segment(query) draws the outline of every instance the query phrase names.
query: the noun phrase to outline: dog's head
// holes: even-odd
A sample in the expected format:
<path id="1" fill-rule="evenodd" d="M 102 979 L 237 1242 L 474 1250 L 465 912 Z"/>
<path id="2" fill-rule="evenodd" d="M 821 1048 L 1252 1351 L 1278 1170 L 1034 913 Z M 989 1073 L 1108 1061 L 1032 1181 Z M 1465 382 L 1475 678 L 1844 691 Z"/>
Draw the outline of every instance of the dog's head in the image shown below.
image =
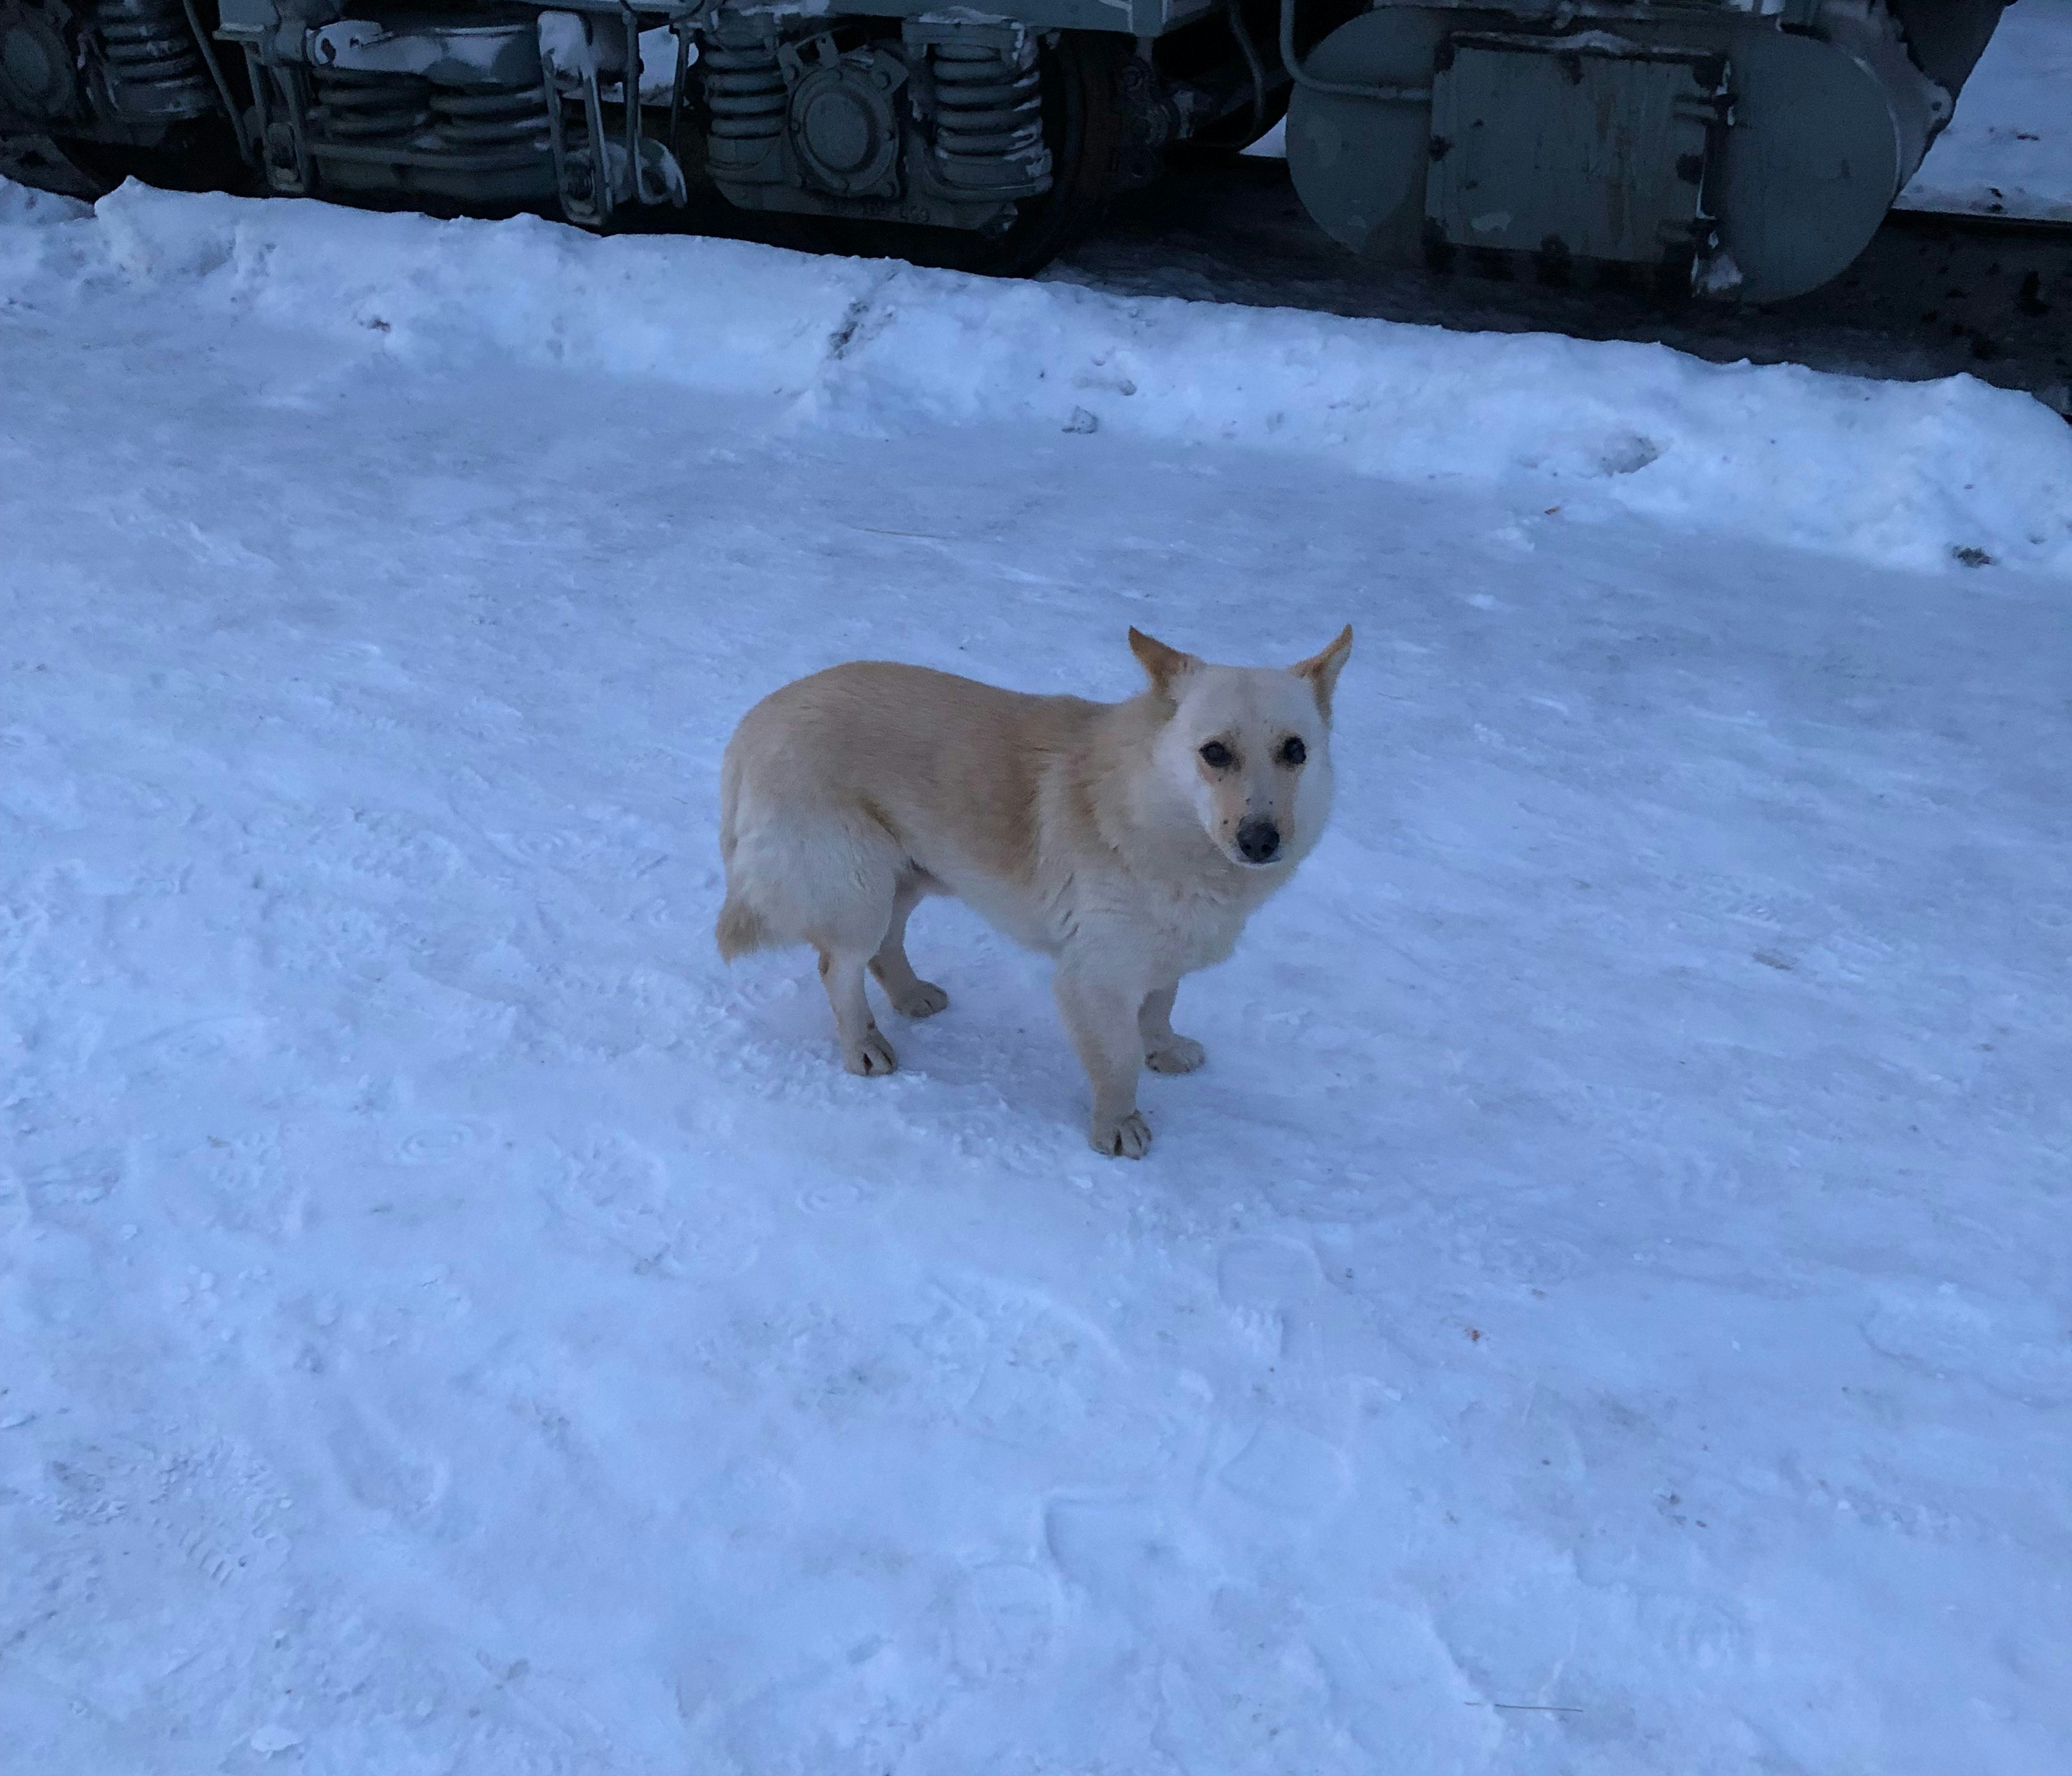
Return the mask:
<path id="1" fill-rule="evenodd" d="M 1131 629 L 1129 643 L 1157 693 L 1173 710 L 1156 743 L 1158 769 L 1185 795 L 1211 841 L 1232 861 L 1249 870 L 1292 866 L 1314 845 L 1329 811 L 1332 781 L 1329 747 L 1332 698 L 1338 676 L 1350 652 L 1353 633 L 1349 626 L 1325 650 L 1286 669 L 1212 665 Z"/>

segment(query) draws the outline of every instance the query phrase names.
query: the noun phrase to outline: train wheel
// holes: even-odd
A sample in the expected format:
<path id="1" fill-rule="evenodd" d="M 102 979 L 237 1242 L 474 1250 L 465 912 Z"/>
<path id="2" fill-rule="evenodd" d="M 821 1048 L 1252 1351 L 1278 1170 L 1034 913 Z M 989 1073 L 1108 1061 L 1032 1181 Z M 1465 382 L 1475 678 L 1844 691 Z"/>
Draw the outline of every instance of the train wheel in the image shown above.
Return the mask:
<path id="1" fill-rule="evenodd" d="M 1030 276 L 1084 236 L 1100 220 L 1112 188 L 1121 138 L 1120 76 L 1133 47 L 1128 39 L 1104 33 L 1067 31 L 1038 48 L 1045 137 L 1053 158 L 1053 183 L 1049 192 L 1022 204 L 1013 222 L 997 233 L 900 224 L 835 221 L 807 225 L 812 245 L 824 251 L 905 259 L 916 264 L 998 277 Z"/>

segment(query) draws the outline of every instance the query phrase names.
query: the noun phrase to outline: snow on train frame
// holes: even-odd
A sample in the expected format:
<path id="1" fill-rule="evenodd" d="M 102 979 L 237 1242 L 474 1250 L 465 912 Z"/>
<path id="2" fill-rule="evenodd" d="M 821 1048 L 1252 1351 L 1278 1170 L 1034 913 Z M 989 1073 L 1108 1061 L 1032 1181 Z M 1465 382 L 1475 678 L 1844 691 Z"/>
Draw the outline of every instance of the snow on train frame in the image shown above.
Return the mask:
<path id="1" fill-rule="evenodd" d="M 1318 225 L 1356 253 L 1377 262 L 1449 264 L 1553 282 L 1614 280 L 1758 301 L 1793 296 L 1832 278 L 1859 254 L 1942 126 L 2001 14 L 2001 0 L 1542 0 L 1500 6 L 1355 0 L 1010 0 L 1000 13 L 924 0 L 787 0 L 775 6 L 570 0 L 554 7 L 453 0 L 438 10 L 333 0 L 0 0 L 0 113 L 48 134 L 88 172 L 452 208 L 545 208 L 594 228 L 633 208 L 680 207 L 703 189 L 741 210 L 785 213 L 802 241 L 1005 273 L 1033 271 L 1092 224 L 1109 195 L 1154 180 L 1170 150 L 1240 147 L 1284 117 L 1292 178 Z"/>

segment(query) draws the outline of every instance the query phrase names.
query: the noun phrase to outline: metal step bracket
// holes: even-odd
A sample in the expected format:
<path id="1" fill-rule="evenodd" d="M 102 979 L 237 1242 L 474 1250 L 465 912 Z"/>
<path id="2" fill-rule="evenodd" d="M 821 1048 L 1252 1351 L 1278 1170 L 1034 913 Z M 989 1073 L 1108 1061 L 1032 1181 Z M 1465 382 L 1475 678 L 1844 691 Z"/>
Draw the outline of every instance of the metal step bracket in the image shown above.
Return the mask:
<path id="1" fill-rule="evenodd" d="M 670 146 L 643 134 L 639 63 L 639 23 L 631 6 L 622 4 L 593 11 L 542 11 L 537 20 L 537 40 L 549 113 L 551 142 L 560 203 L 566 219 L 581 227 L 602 228 L 621 203 L 684 204 L 687 182 Z M 601 84 L 606 74 L 619 79 L 623 130 L 618 140 L 607 136 Z"/>

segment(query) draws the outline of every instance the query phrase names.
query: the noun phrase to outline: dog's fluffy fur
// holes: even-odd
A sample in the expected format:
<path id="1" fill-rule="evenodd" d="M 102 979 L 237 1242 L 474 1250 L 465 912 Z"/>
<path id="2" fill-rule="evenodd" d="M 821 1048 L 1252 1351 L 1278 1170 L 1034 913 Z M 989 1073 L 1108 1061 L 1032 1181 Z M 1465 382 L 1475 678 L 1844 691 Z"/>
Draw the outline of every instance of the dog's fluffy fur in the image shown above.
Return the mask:
<path id="1" fill-rule="evenodd" d="M 1104 1154 L 1140 1157 L 1151 1138 L 1135 1100 L 1141 1066 L 1178 1074 L 1202 1064 L 1200 1045 L 1172 1031 L 1170 1013 L 1180 977 L 1227 956 L 1251 912 L 1287 881 L 1325 824 L 1332 793 L 1329 744 L 1332 693 L 1352 643 L 1350 627 L 1321 653 L 1288 669 L 1212 666 L 1131 630 L 1129 643 L 1151 680 L 1143 694 L 1119 705 L 1017 693 L 923 668 L 873 661 L 842 665 L 786 685 L 749 711 L 723 758 L 721 844 L 728 887 L 715 934 L 723 957 L 796 942 L 814 945 L 849 1070 L 864 1075 L 890 1072 L 897 1062 L 866 1001 L 866 969 L 903 1016 L 923 1018 L 945 1009 L 946 993 L 917 976 L 905 953 L 904 931 L 914 905 L 931 893 L 958 896 L 1010 935 L 1056 958 L 1055 996 L 1093 1088 L 1091 1143 Z"/>

